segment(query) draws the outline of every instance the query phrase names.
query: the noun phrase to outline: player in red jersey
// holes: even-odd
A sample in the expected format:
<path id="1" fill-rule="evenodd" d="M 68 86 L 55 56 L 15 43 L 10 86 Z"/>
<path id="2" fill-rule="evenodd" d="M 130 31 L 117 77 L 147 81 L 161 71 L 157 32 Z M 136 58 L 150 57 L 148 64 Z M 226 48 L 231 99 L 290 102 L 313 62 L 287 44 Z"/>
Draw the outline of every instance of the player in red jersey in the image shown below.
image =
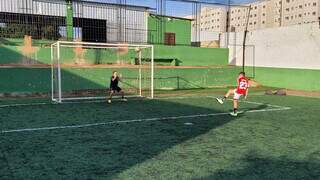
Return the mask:
<path id="1" fill-rule="evenodd" d="M 237 82 L 238 84 L 236 89 L 231 89 L 227 92 L 223 98 L 216 98 L 217 101 L 221 104 L 223 104 L 226 99 L 231 95 L 233 94 L 234 95 L 233 100 L 233 107 L 234 109 L 232 113 L 229 114 L 236 117 L 238 113 L 238 101 L 242 95 L 245 99 L 247 98 L 249 85 L 249 81 L 245 76 L 245 72 L 240 72 L 238 77 Z"/>

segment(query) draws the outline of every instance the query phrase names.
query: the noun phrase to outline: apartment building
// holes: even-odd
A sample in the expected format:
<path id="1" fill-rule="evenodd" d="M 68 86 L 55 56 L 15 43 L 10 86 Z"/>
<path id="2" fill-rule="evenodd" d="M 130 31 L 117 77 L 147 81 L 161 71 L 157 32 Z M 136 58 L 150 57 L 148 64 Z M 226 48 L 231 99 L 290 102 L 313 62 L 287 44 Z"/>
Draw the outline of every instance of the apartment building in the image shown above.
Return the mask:
<path id="1" fill-rule="evenodd" d="M 240 6 L 233 6 L 230 10 L 230 23 L 229 30 L 234 31 L 244 31 L 248 23 L 248 30 L 254 30 L 266 28 L 270 28 L 282 26 L 315 22 L 320 21 L 320 0 L 261 0 L 249 4 L 245 4 Z M 200 26 L 200 30 L 203 31 L 223 32 L 226 30 L 227 12 L 227 8 L 217 7 L 206 7 L 201 9 Z M 250 14 L 249 13 L 249 7 L 251 7 Z"/>
<path id="2" fill-rule="evenodd" d="M 299 24 L 315 22 L 320 20 L 320 14 L 319 16 L 320 8 L 320 1 L 318 0 L 283 0 L 283 10 L 282 8 L 283 14 L 282 18 L 283 24 L 284 26 L 288 25 Z"/>
<path id="3" fill-rule="evenodd" d="M 205 7 L 201 9 L 200 22 L 200 29 L 201 31 L 216 32 L 225 32 L 226 30 L 227 11 L 227 9 L 223 7 Z"/>

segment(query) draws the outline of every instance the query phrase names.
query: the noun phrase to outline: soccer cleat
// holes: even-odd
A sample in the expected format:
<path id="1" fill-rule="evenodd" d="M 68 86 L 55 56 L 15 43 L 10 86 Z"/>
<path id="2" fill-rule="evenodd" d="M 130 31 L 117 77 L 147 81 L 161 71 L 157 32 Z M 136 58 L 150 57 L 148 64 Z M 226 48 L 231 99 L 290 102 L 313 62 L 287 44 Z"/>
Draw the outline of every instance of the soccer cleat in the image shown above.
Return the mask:
<path id="1" fill-rule="evenodd" d="M 122 98 L 121 101 L 126 102 L 127 102 L 127 99 L 126 98 Z"/>
<path id="2" fill-rule="evenodd" d="M 235 117 L 239 114 L 236 112 L 231 112 L 230 115 L 234 117 Z"/>
<path id="3" fill-rule="evenodd" d="M 110 104 L 111 104 L 112 100 L 111 102 L 110 98 L 107 102 Z"/>
<path id="4" fill-rule="evenodd" d="M 218 98 L 215 99 L 221 104 L 225 103 L 224 102 L 222 99 Z"/>

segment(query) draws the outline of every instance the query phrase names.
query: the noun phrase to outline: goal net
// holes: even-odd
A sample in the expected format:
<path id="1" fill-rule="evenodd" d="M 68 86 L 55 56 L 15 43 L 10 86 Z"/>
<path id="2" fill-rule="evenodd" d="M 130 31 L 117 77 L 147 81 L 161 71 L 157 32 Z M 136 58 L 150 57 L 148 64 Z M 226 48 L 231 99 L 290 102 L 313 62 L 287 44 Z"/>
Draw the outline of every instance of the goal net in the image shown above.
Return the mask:
<path id="1" fill-rule="evenodd" d="M 108 97 L 111 78 L 113 72 L 117 71 L 121 80 L 118 85 L 124 90 L 127 97 L 130 96 L 153 98 L 153 76 L 154 72 L 153 49 L 152 45 L 117 44 L 101 43 L 74 42 L 59 41 L 51 45 L 52 75 L 52 101 L 61 102 L 69 100 L 105 99 Z"/>

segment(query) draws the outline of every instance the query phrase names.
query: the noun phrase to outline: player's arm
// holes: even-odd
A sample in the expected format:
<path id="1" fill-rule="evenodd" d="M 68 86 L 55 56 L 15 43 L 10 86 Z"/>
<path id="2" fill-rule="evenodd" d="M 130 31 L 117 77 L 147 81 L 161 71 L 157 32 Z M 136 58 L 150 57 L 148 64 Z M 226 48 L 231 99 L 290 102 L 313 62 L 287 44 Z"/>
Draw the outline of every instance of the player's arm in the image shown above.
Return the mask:
<path id="1" fill-rule="evenodd" d="M 112 79 L 110 80 L 115 81 L 117 78 L 117 76 L 112 76 Z"/>
<path id="2" fill-rule="evenodd" d="M 249 88 L 246 90 L 245 97 L 243 98 L 247 99 L 248 94 L 249 90 Z"/>
<path id="3" fill-rule="evenodd" d="M 122 80 L 122 75 L 120 73 L 118 77 L 117 77 L 120 82 L 124 82 Z"/>

